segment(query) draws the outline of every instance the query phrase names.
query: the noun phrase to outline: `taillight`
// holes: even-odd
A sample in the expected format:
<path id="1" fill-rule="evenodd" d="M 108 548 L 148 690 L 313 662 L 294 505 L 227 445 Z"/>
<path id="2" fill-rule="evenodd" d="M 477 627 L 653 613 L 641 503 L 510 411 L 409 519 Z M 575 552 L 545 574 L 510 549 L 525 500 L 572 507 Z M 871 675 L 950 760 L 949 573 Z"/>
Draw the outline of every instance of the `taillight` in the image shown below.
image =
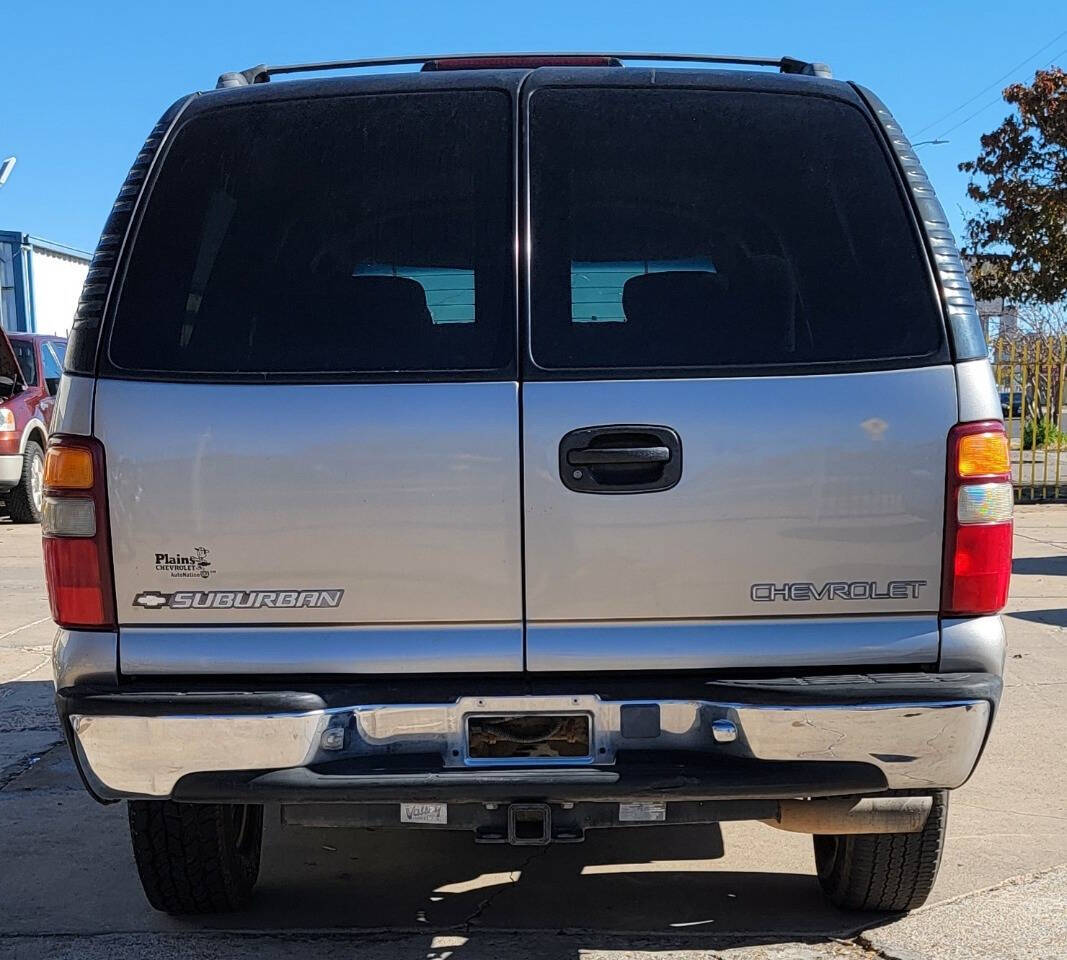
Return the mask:
<path id="1" fill-rule="evenodd" d="M 949 433 L 944 562 L 941 610 L 943 616 L 966 616 L 996 613 L 1006 604 L 1011 570 L 1013 492 L 1010 473 L 1009 447 L 1003 424 L 997 420 L 959 424 Z"/>
<path id="2" fill-rule="evenodd" d="M 61 435 L 51 437 L 45 460 L 42 529 L 45 569 L 53 620 L 61 627 L 76 629 L 114 628 L 116 622 L 108 528 L 104 456 L 102 444 L 90 438 Z"/>

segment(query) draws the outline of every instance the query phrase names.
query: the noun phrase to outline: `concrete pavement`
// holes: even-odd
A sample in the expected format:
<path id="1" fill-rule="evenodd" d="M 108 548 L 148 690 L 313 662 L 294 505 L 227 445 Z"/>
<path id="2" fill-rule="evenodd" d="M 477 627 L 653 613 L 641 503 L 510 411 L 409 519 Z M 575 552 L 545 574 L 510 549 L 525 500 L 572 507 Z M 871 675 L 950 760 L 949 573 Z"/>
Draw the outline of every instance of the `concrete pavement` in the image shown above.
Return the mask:
<path id="1" fill-rule="evenodd" d="M 1004 703 L 983 762 L 972 781 L 953 795 L 947 851 L 934 895 L 924 909 L 892 923 L 828 908 L 814 879 L 809 839 L 753 824 L 727 824 L 721 829 L 648 828 L 592 835 L 586 843 L 529 850 L 478 846 L 460 834 L 282 829 L 270 811 L 259 894 L 251 908 L 240 915 L 179 921 L 154 913 L 144 901 L 134 871 L 122 806 L 97 806 L 81 789 L 52 717 L 48 656 L 52 632 L 41 574 L 37 527 L 0 527 L 0 957 L 173 957 L 314 957 L 318 960 L 409 957 L 427 960 L 498 958 L 728 957 L 732 960 L 830 958 L 1060 958 L 1067 955 L 1067 762 L 1063 694 L 1067 678 L 1067 505 L 1020 507 L 1009 621 L 1010 646 Z"/>

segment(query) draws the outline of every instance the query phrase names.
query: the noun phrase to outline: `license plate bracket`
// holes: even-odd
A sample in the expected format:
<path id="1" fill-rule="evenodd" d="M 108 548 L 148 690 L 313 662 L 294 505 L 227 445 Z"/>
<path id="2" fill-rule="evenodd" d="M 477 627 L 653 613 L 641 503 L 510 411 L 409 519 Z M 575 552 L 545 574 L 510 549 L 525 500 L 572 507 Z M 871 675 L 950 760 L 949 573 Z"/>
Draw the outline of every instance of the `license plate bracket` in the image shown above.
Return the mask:
<path id="1" fill-rule="evenodd" d="M 467 715 L 466 723 L 467 758 L 472 761 L 509 763 L 524 762 L 577 762 L 591 760 L 593 733 L 591 716 L 586 713 L 501 713 L 491 714 Z"/>

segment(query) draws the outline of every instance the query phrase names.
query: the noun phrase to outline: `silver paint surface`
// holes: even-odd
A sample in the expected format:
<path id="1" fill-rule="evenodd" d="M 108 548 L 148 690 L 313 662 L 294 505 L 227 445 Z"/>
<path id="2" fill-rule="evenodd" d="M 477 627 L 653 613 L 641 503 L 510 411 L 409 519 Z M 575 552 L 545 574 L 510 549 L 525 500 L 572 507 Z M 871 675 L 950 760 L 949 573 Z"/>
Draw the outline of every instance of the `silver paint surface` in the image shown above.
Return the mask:
<path id="1" fill-rule="evenodd" d="M 53 409 L 51 428 L 51 432 L 83 436 L 92 436 L 93 401 L 95 385 L 94 378 L 68 374 L 64 374 L 61 378 Z"/>
<path id="2" fill-rule="evenodd" d="M 332 623 L 369 625 L 443 622 L 471 624 L 521 623 L 518 414 L 516 383 L 337 384 L 325 385 L 190 384 L 102 380 L 97 383 L 95 425 L 106 451 L 115 579 L 120 626 L 262 625 Z M 147 610 L 131 605 L 138 591 L 344 589 L 339 609 L 269 610 Z M 155 553 L 185 554 L 199 545 L 209 550 L 210 577 L 183 579 L 155 569 Z M 519 634 L 511 630 L 499 657 L 521 657 Z"/>
<path id="3" fill-rule="evenodd" d="M 527 611 L 529 622 L 550 621 L 834 615 L 936 612 L 940 593 L 946 437 L 958 417 L 954 367 L 941 367 L 841 375 L 712 379 L 526 383 L 523 389 Z M 579 494 L 565 489 L 558 475 L 559 438 L 581 426 L 645 422 L 674 428 L 680 436 L 683 450 L 682 481 L 670 491 L 632 495 Z M 917 599 L 760 603 L 750 600 L 750 585 L 759 582 L 893 581 L 923 578 L 929 583 Z M 540 654 L 532 638 L 527 652 L 535 662 Z"/>
<path id="4" fill-rule="evenodd" d="M 480 713 L 579 711 L 590 716 L 596 764 L 612 764 L 617 750 L 628 745 L 621 732 L 621 709 L 627 701 L 605 701 L 587 694 L 540 697 L 464 697 L 452 703 L 347 706 L 311 712 L 255 715 L 105 716 L 75 715 L 71 718 L 81 761 L 101 796 L 168 796 L 179 778 L 192 772 L 289 768 L 338 759 L 339 753 L 322 749 L 323 733 L 336 726 L 345 729 L 346 757 L 395 757 L 402 754 L 437 754 L 445 767 L 460 768 L 478 763 L 466 758 L 465 717 Z M 695 751 L 703 755 L 769 760 L 856 761 L 879 767 L 890 788 L 953 788 L 962 784 L 973 769 L 989 726 L 990 708 L 985 700 L 792 707 L 697 700 L 659 701 L 661 736 L 638 741 L 642 751 Z M 516 794 L 577 774 L 583 760 L 563 765 L 554 760 L 521 772 L 526 786 L 517 785 Z M 414 783 L 445 782 L 448 772 L 427 775 L 376 773 L 366 778 L 375 785 L 395 783 L 401 800 L 405 786 Z M 714 730 L 727 720 L 739 731 L 735 741 L 716 743 Z M 610 770 L 600 770 L 598 776 L 618 779 Z M 514 762 L 530 768 L 529 757 Z M 671 796 L 684 800 L 684 788 Z"/>
<path id="5" fill-rule="evenodd" d="M 522 671 L 522 624 L 518 619 L 511 623 L 357 626 L 234 627 L 160 628 L 127 626 L 122 629 L 121 670 L 124 676 L 264 674 L 407 674 Z M 315 611 L 291 611 L 295 615 Z"/>
<path id="6" fill-rule="evenodd" d="M 53 680 L 57 690 L 83 683 L 105 683 L 114 684 L 118 682 L 118 633 L 113 631 L 68 630 L 59 628 L 53 641 L 52 654 Z"/>
<path id="7" fill-rule="evenodd" d="M 960 423 L 983 420 L 1003 420 L 1003 411 L 991 364 L 985 358 L 958 363 L 955 368 L 956 373 Z"/>
<path id="8" fill-rule="evenodd" d="M 941 645 L 939 671 L 945 673 L 980 672 L 1002 676 L 1007 644 L 1004 621 L 1000 615 L 943 620 L 941 626 Z"/>
<path id="9" fill-rule="evenodd" d="M 935 615 L 922 616 L 777 618 L 759 618 L 717 621 L 626 621 L 530 623 L 527 628 L 527 666 L 530 671 L 724 669 L 767 666 L 777 668 L 824 666 L 900 665 L 936 662 L 938 654 L 938 623 Z"/>

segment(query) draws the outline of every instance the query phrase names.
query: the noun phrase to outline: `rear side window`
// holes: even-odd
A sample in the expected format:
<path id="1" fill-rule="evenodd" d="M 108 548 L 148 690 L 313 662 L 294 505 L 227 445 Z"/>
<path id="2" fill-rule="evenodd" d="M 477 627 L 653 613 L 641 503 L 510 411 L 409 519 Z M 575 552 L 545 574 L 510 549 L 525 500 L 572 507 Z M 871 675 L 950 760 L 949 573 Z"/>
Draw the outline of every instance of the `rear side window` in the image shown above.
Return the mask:
<path id="1" fill-rule="evenodd" d="M 764 367 L 917 361 L 943 351 L 943 326 L 924 257 L 896 178 L 870 124 L 859 110 L 843 102 L 804 95 L 715 91 L 545 88 L 530 97 L 531 265 L 531 351 L 539 367 L 560 370 Z"/>
<path id="2" fill-rule="evenodd" d="M 421 373 L 490 375 L 514 364 L 513 245 L 509 97 L 489 90 L 440 93 L 372 95 L 223 107 L 193 118 L 180 129 L 168 151 L 137 234 L 113 322 L 109 352 L 111 363 L 125 370 L 179 375 L 238 375 L 377 374 L 389 378 Z"/>
<path id="3" fill-rule="evenodd" d="M 42 344 L 42 352 L 41 352 L 44 376 L 46 381 L 51 380 L 58 381 L 62 374 L 62 362 L 56 358 L 51 349 L 49 344 Z"/>

